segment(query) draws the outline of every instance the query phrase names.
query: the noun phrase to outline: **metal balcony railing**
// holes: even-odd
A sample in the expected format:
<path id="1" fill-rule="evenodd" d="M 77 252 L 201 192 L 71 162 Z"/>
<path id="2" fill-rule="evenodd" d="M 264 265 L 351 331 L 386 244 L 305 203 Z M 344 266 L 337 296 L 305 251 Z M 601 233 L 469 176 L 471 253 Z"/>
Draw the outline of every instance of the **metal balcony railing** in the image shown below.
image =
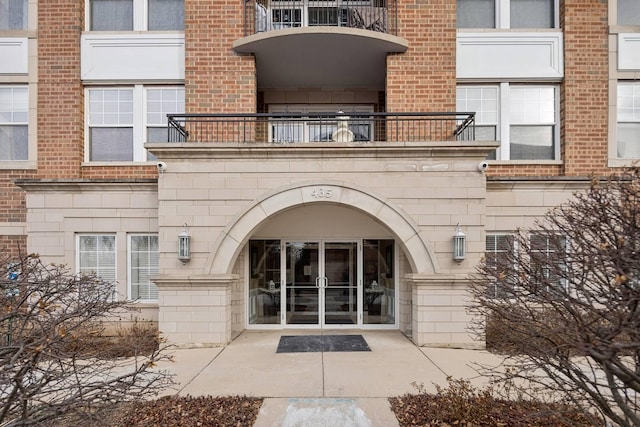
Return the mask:
<path id="1" fill-rule="evenodd" d="M 261 32 L 287 28 L 319 26 L 335 26 L 366 29 L 396 35 L 397 23 L 397 4 L 395 0 L 245 0 L 244 7 L 244 32 L 245 36 Z"/>
<path id="2" fill-rule="evenodd" d="M 214 142 L 254 143 L 343 142 L 390 142 L 474 141 L 475 137 L 475 113 L 463 112 L 446 113 L 442 112 L 422 113 L 293 113 L 271 114 L 267 113 L 245 114 L 168 114 L 168 142 Z"/>

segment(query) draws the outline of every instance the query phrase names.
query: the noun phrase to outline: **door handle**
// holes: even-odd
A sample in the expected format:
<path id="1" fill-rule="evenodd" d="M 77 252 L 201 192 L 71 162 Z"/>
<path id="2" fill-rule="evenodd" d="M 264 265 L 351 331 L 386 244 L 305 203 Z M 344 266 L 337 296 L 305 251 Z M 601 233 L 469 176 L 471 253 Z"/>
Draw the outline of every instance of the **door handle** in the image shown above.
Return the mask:
<path id="1" fill-rule="evenodd" d="M 321 279 L 323 278 L 320 277 L 316 277 L 315 281 L 315 285 L 318 289 L 320 288 L 320 284 L 319 284 Z"/>
<path id="2" fill-rule="evenodd" d="M 328 279 L 325 275 L 323 278 L 323 288 L 326 289 L 328 285 Z"/>

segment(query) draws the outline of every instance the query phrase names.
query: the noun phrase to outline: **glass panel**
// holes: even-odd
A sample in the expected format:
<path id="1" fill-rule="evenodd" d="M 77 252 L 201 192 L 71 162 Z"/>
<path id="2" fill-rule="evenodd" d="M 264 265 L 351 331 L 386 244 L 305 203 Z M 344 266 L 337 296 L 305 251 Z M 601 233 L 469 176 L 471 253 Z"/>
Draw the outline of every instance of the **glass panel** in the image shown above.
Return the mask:
<path id="1" fill-rule="evenodd" d="M 510 145 L 510 158 L 513 160 L 553 160 L 555 155 L 554 142 L 554 126 L 510 126 L 510 133 L 511 138 Z"/>
<path id="2" fill-rule="evenodd" d="M 618 123 L 617 128 L 617 155 L 621 158 L 640 158 L 640 123 Z"/>
<path id="3" fill-rule="evenodd" d="M 150 300 L 157 300 L 158 296 L 157 287 L 150 281 L 149 277 L 158 273 L 159 256 L 157 235 L 148 235 L 144 236 L 131 236 L 131 248 L 130 259 L 131 273 L 129 278 L 130 288 L 130 294 L 132 299 Z"/>
<path id="4" fill-rule="evenodd" d="M 314 242 L 294 242 L 286 244 L 286 324 L 319 324 L 319 290 L 318 286 L 319 274 L 319 244 Z"/>
<path id="5" fill-rule="evenodd" d="M 554 28 L 554 0 L 511 0 L 510 5 L 510 28 Z"/>
<path id="6" fill-rule="evenodd" d="M 133 161 L 133 128 L 90 128 L 90 161 Z"/>
<path id="7" fill-rule="evenodd" d="M 184 30 L 184 0 L 149 0 L 148 5 L 148 30 Z"/>
<path id="8" fill-rule="evenodd" d="M 6 126 L 0 125 L 0 160 L 4 161 L 21 160 L 28 160 L 28 126 L 8 125 Z"/>
<path id="9" fill-rule="evenodd" d="M 640 25 L 640 2 L 637 0 L 617 0 L 617 12 L 618 10 L 617 21 L 618 25 L 625 25 L 636 26 Z"/>
<path id="10" fill-rule="evenodd" d="M 250 324 L 280 324 L 281 288 L 281 248 L 279 240 L 252 240 L 249 244 L 250 274 L 249 287 L 249 306 L 248 311 Z"/>
<path id="11" fill-rule="evenodd" d="M 133 0 L 91 0 L 91 30 L 96 31 L 129 31 L 133 30 Z"/>
<path id="12" fill-rule="evenodd" d="M 27 0 L 0 0 L 0 30 L 22 30 L 27 29 L 28 21 L 28 4 Z"/>
<path id="13" fill-rule="evenodd" d="M 347 243 L 326 243 L 324 249 L 324 264 L 326 281 L 324 291 L 325 324 L 357 324 L 357 243 L 353 242 Z"/>
<path id="14" fill-rule="evenodd" d="M 363 324 L 395 324 L 395 295 L 394 240 L 364 240 L 363 245 L 364 288 L 363 293 Z"/>
<path id="15" fill-rule="evenodd" d="M 495 28 L 495 0 L 457 0 L 457 28 Z"/>
<path id="16" fill-rule="evenodd" d="M 115 281 L 116 276 L 115 271 L 115 236 L 107 235 L 100 236 L 79 236 L 79 273 L 95 273 L 105 281 Z"/>

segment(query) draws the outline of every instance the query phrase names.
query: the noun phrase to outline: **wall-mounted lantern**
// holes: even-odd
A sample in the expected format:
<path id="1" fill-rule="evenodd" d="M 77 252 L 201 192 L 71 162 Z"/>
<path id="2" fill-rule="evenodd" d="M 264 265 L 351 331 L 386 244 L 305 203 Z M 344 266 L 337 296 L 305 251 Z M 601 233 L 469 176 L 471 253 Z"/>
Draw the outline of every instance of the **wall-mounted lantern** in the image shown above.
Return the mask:
<path id="1" fill-rule="evenodd" d="M 185 222 L 183 229 L 178 236 L 178 259 L 184 264 L 190 260 L 190 237 L 189 233 L 187 229 L 187 225 Z"/>
<path id="2" fill-rule="evenodd" d="M 459 263 L 465 259 L 466 255 L 466 235 L 462 231 L 458 223 L 456 227 L 456 231 L 453 237 L 453 260 Z"/>

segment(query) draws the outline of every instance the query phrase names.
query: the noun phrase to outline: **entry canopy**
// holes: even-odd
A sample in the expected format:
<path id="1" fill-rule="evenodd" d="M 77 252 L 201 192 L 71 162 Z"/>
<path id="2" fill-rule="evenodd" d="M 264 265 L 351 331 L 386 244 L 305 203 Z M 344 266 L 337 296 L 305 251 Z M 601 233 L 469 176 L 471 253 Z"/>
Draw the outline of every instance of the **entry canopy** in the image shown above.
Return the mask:
<path id="1" fill-rule="evenodd" d="M 334 27 L 302 27 L 276 30 L 258 33 L 238 40 L 233 44 L 234 51 L 243 54 L 254 53 L 256 60 L 258 89 L 280 89 L 306 87 L 339 88 L 347 87 L 383 90 L 385 85 L 386 67 L 386 57 L 388 53 L 401 53 L 407 51 L 408 43 L 405 39 L 385 33 L 354 28 Z"/>

